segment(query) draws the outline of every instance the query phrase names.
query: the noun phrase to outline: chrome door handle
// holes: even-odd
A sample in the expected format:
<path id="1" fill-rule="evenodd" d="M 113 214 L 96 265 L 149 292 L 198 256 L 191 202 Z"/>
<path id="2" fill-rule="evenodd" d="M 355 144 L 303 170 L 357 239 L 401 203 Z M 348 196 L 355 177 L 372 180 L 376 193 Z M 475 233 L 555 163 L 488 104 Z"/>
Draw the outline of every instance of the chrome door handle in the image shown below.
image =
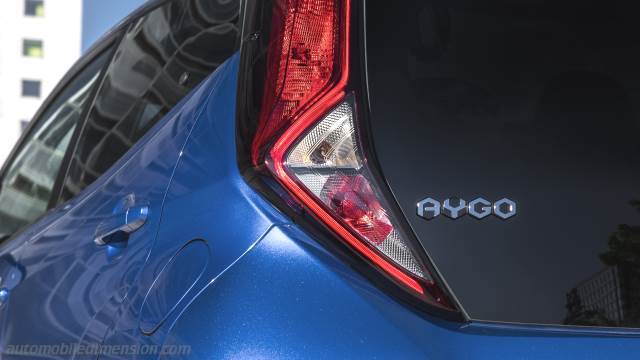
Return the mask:
<path id="1" fill-rule="evenodd" d="M 146 222 L 149 210 L 147 206 L 134 206 L 129 208 L 123 213 L 114 214 L 98 226 L 94 240 L 94 243 L 99 246 L 103 246 L 109 244 L 114 239 L 116 234 L 121 233 L 128 235 L 134 232 L 143 226 Z"/>

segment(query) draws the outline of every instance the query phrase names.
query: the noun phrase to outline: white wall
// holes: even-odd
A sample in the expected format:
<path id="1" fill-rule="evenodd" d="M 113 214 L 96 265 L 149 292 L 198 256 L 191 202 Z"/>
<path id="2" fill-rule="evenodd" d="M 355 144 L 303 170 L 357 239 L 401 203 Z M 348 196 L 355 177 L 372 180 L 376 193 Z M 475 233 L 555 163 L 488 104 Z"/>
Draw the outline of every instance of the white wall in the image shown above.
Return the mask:
<path id="1" fill-rule="evenodd" d="M 81 54 L 82 0 L 44 0 L 44 17 L 28 17 L 24 15 L 25 0 L 0 0 L 0 163 L 3 163 L 21 133 L 20 120 L 30 120 L 46 97 Z M 41 58 L 31 58 L 22 56 L 24 38 L 43 40 L 44 56 Z M 42 81 L 41 98 L 23 98 L 21 88 L 23 79 Z"/>

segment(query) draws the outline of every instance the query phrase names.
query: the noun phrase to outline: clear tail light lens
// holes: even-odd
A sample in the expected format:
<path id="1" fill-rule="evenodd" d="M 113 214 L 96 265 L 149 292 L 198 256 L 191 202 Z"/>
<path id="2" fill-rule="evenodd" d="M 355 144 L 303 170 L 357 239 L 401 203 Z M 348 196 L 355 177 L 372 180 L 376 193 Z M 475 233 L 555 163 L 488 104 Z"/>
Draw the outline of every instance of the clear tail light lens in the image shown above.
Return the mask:
<path id="1" fill-rule="evenodd" d="M 311 127 L 305 134 L 291 144 L 278 142 L 271 152 L 271 160 L 269 164 L 277 176 L 290 191 L 353 247 L 387 272 L 418 293 L 424 293 L 423 287 L 412 276 L 430 281 L 416 257 L 399 234 L 396 223 L 386 211 L 387 207 L 359 149 L 354 121 L 354 107 L 349 101 L 343 101 Z"/>

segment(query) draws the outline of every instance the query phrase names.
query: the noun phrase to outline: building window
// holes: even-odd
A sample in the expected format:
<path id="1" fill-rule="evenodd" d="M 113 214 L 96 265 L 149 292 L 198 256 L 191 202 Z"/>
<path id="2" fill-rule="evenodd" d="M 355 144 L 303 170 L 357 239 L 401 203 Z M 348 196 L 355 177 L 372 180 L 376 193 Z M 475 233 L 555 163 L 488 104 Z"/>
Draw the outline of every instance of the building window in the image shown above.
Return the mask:
<path id="1" fill-rule="evenodd" d="M 33 80 L 23 80 L 22 83 L 22 96 L 27 97 L 40 97 L 41 95 L 41 81 Z"/>
<path id="2" fill-rule="evenodd" d="M 23 56 L 30 57 L 43 57 L 44 54 L 43 49 L 43 40 L 24 39 L 23 42 Z"/>
<path id="3" fill-rule="evenodd" d="M 25 0 L 25 16 L 43 17 L 44 15 L 44 1 L 42 0 Z"/>

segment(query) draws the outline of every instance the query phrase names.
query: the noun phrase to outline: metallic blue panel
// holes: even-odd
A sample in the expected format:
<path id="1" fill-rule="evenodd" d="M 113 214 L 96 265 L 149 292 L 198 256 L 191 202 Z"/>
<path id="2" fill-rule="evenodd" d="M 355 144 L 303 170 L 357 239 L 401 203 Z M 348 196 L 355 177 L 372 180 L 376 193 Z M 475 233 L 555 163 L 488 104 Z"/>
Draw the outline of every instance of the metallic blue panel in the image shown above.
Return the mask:
<path id="1" fill-rule="evenodd" d="M 104 344 L 161 344 L 170 324 L 199 291 L 246 252 L 276 223 L 287 222 L 286 218 L 249 187 L 239 173 L 236 157 L 235 128 L 235 114 L 238 55 L 226 61 L 225 66 L 229 71 L 221 75 L 218 86 L 210 88 L 210 95 L 182 153 L 166 195 L 156 241 L 140 277 L 137 289 L 131 291 L 119 317 L 107 331 Z M 187 243 L 196 239 L 206 242 L 210 250 L 211 259 L 206 270 L 177 306 L 176 314 L 172 314 L 151 336 L 143 336 L 141 329 L 148 327 L 141 311 L 146 291 L 176 252 Z M 182 285 L 174 289 L 164 288 L 166 292 L 179 293 Z"/>
<path id="2" fill-rule="evenodd" d="M 199 240 L 194 240 L 182 247 L 178 252 L 160 272 L 150 289 L 145 298 L 141 312 L 140 328 L 146 334 L 150 334 L 154 332 L 178 305 L 180 301 L 199 280 L 207 268 L 210 258 L 210 250 L 206 242 Z"/>
<path id="3" fill-rule="evenodd" d="M 46 344 L 69 344 L 100 345 L 108 329 L 120 315 L 122 306 L 132 294 L 146 294 L 152 281 L 139 288 L 139 277 L 153 247 L 161 217 L 164 198 L 185 143 L 212 92 L 225 80 L 234 79 L 237 70 L 223 65 L 201 86 L 179 104 L 157 124 L 106 173 L 69 203 L 56 210 L 18 238 L 21 246 L 9 244 L 17 261 L 25 269 L 26 275 L 21 283 L 11 292 L 8 306 L 4 307 L 1 314 L 4 327 L 0 335 L 1 345 Z M 114 246 L 98 246 L 93 242 L 96 229 L 116 212 L 122 210 L 123 199 L 132 196 L 136 205 L 144 204 L 149 207 L 146 223 L 130 236 L 127 243 Z"/>
<path id="4" fill-rule="evenodd" d="M 629 336 L 594 337 L 585 335 L 575 328 L 558 329 L 555 333 L 524 326 L 517 331 L 497 325 L 460 325 L 447 323 L 415 312 L 391 299 L 319 246 L 309 237 L 294 226 L 280 226 L 272 229 L 257 246 L 203 291 L 176 322 L 167 338 L 166 345 L 191 345 L 191 359 L 241 358 L 249 357 L 310 358 L 353 358 L 498 359 L 635 358 L 640 350 L 640 339 Z"/>

